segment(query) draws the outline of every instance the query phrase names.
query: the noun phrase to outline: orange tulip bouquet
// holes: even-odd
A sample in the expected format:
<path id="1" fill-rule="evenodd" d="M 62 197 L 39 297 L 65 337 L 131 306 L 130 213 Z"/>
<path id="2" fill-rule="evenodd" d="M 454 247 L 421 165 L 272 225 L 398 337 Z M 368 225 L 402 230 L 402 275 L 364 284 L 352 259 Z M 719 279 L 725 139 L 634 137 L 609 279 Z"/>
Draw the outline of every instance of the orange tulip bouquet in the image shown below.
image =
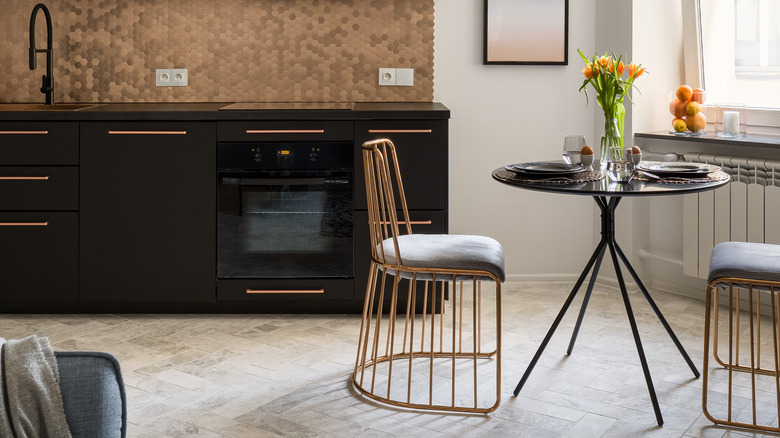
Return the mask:
<path id="1" fill-rule="evenodd" d="M 588 96 L 588 84 L 592 85 L 596 92 L 596 99 L 604 114 L 605 120 L 605 127 L 601 139 L 600 150 L 602 159 L 607 156 L 607 151 L 612 147 L 622 152 L 623 147 L 625 108 L 623 103 L 625 97 L 631 98 L 629 91 L 634 87 L 634 81 L 646 71 L 644 67 L 631 63 L 627 65 L 623 62 L 623 56 L 617 57 L 610 51 L 600 57 L 595 54 L 589 59 L 578 49 L 580 55 L 585 64 L 582 72 L 585 78 L 579 90 L 585 92 L 587 102 Z M 627 69 L 628 76 L 624 77 Z"/>

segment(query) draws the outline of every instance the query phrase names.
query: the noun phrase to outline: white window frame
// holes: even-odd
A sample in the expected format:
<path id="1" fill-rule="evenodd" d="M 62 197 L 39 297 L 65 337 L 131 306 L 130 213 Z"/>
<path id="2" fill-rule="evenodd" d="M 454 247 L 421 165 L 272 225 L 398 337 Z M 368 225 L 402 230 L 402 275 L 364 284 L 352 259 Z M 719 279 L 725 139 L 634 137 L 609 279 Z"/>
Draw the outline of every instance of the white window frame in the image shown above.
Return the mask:
<path id="1" fill-rule="evenodd" d="M 684 59 L 685 82 L 692 86 L 706 89 L 702 44 L 700 0 L 682 0 L 683 41 Z M 748 134 L 780 134 L 780 108 L 747 108 L 747 126 Z M 695 56 L 686 55 L 693 52 Z"/>

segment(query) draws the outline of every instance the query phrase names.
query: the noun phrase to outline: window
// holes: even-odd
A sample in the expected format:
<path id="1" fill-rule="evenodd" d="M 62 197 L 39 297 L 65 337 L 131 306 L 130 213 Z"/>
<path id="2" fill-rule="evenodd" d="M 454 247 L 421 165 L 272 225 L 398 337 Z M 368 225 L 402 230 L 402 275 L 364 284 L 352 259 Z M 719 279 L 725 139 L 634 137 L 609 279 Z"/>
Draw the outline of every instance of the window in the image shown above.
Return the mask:
<path id="1" fill-rule="evenodd" d="M 735 0 L 735 73 L 738 78 L 765 77 L 780 76 L 780 48 L 778 31 L 780 30 L 780 0 Z"/>
<path id="2" fill-rule="evenodd" d="M 754 108 L 769 108 L 780 109 L 780 0 L 690 0 L 697 2 L 700 26 L 691 23 L 696 17 L 684 17 L 684 27 L 700 28 L 699 42 L 703 83 L 708 93 L 708 102 L 713 104 L 724 103 L 742 103 Z"/>

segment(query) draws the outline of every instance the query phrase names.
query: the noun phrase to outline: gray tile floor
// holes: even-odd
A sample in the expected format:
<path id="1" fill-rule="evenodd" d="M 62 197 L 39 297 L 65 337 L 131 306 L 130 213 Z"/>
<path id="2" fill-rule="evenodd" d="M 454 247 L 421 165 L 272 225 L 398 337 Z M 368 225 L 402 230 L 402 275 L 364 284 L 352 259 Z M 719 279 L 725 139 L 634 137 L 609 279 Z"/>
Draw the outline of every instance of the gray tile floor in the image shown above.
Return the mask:
<path id="1" fill-rule="evenodd" d="M 489 416 L 414 412 L 380 405 L 359 396 L 350 384 L 360 317 L 355 315 L 0 315 L 0 332 L 6 339 L 35 334 L 49 337 L 56 350 L 94 350 L 110 352 L 120 359 L 127 388 L 129 408 L 129 437 L 484 437 L 623 437 L 646 436 L 671 437 L 730 437 L 763 436 L 743 430 L 715 427 L 701 413 L 701 379 L 695 379 L 645 301 L 636 293 L 630 294 L 666 424 L 657 427 L 619 292 L 604 286 L 596 289 L 572 356 L 564 355 L 577 310 L 570 311 L 518 398 L 511 393 L 569 291 L 569 284 L 506 283 L 503 290 L 504 344 L 502 405 Z M 656 292 L 656 300 L 696 364 L 701 368 L 704 302 Z"/>

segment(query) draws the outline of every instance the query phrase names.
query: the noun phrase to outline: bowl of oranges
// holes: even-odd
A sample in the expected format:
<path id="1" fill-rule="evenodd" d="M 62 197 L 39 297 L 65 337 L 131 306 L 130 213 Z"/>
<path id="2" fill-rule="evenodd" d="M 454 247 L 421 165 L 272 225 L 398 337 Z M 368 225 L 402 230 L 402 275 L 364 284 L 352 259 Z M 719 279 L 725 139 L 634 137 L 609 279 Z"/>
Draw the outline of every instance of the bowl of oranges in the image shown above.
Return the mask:
<path id="1" fill-rule="evenodd" d="M 669 105 L 669 111 L 674 117 L 672 121 L 672 133 L 682 135 L 700 135 L 704 134 L 707 122 L 704 113 L 704 102 L 706 98 L 706 92 L 700 88 L 693 88 L 687 85 L 682 85 L 672 94 Z"/>

